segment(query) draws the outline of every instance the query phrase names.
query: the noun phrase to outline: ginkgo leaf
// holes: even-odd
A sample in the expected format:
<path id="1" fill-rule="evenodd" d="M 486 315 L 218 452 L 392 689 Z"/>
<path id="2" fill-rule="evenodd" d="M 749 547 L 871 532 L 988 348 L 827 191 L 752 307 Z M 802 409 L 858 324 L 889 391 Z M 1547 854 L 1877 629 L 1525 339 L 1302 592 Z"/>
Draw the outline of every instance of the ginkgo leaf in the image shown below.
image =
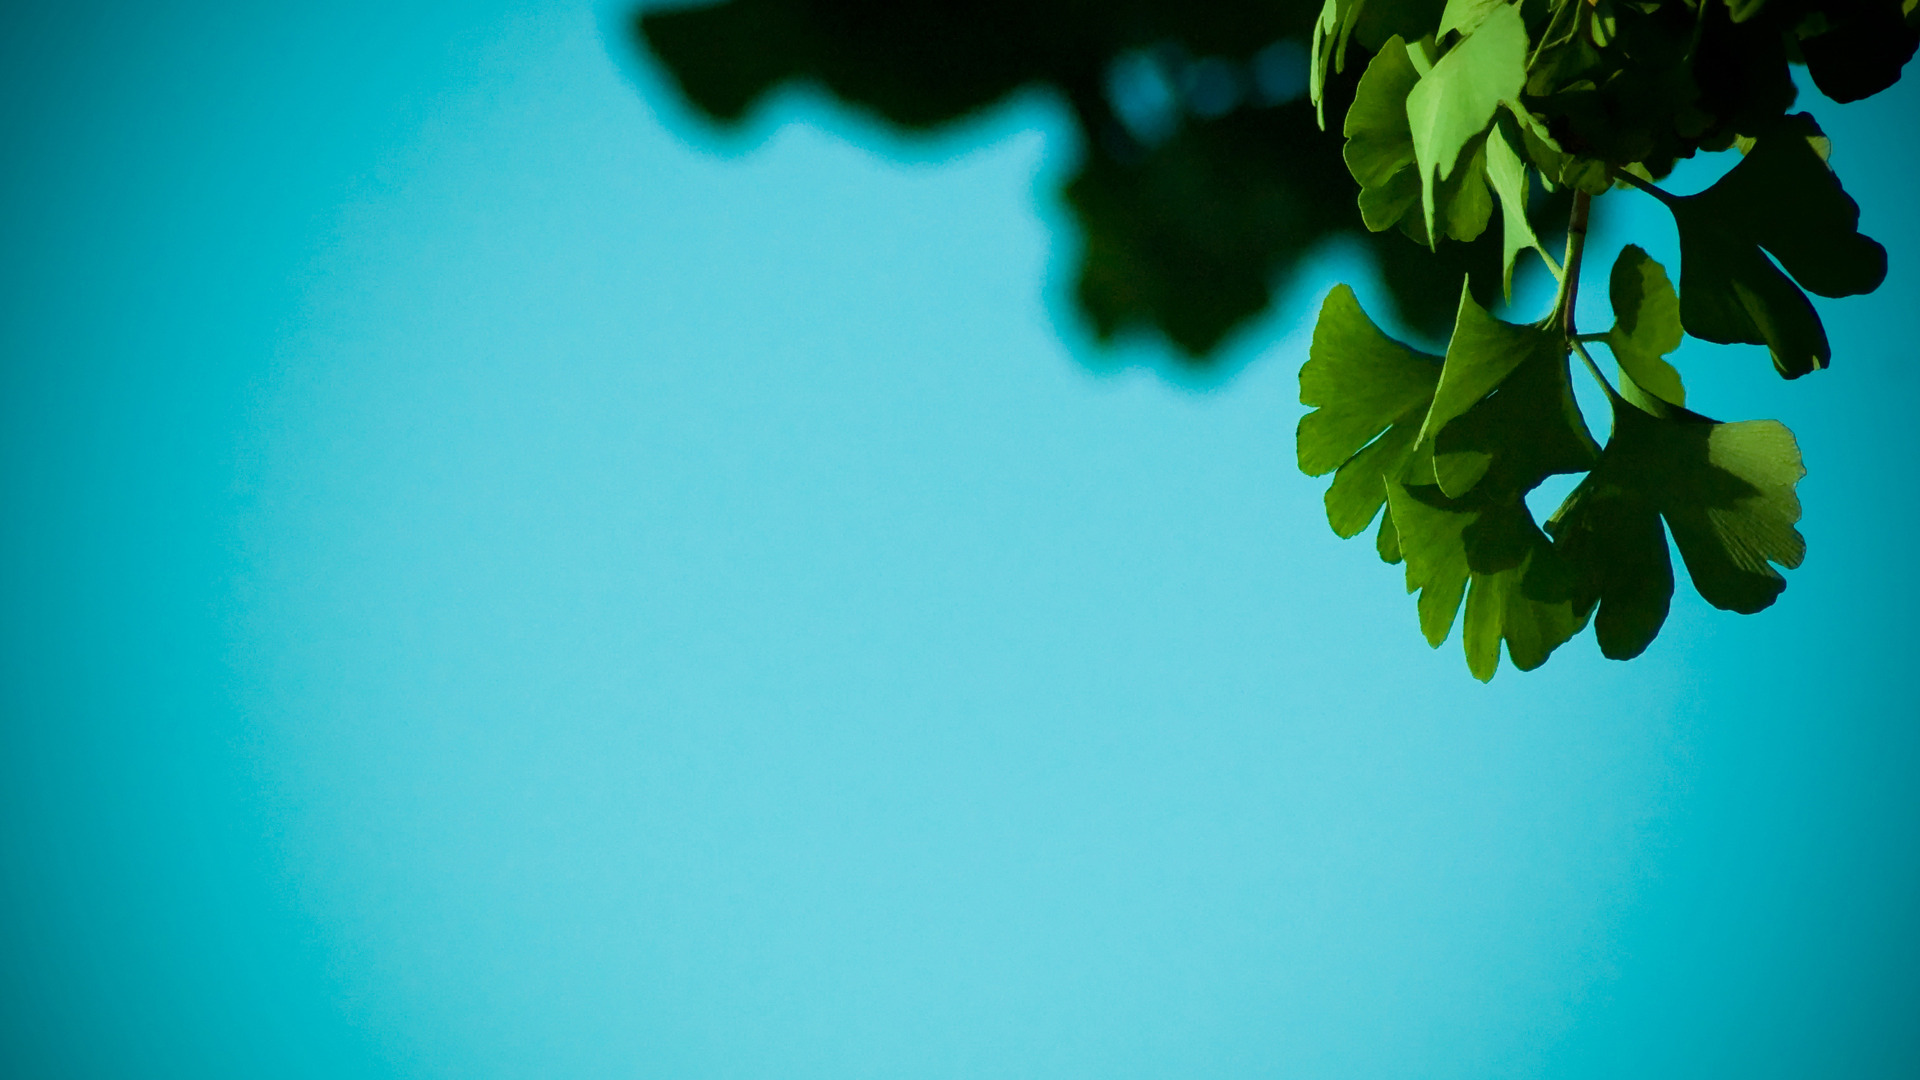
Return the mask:
<path id="1" fill-rule="evenodd" d="M 1660 630 L 1672 591 L 1671 566 L 1659 520 L 1663 518 L 1701 596 L 1716 607 L 1750 615 L 1771 605 L 1786 585 L 1777 567 L 1797 568 L 1805 555 L 1805 541 L 1795 527 L 1801 512 L 1794 486 L 1806 474 L 1792 432 L 1776 421 L 1719 423 L 1677 407 L 1655 404 L 1658 415 L 1614 397 L 1614 428 L 1601 462 L 1555 513 L 1546 526 L 1580 576 L 1582 595 L 1598 599 L 1596 632 L 1605 655 L 1622 660 L 1639 654 Z"/>
<path id="2" fill-rule="evenodd" d="M 1518 254 L 1529 247 L 1539 248 L 1539 241 L 1527 217 L 1529 189 L 1527 167 L 1512 144 L 1519 131 L 1510 117 L 1502 117 L 1489 132 L 1486 143 L 1486 174 L 1501 203 L 1503 234 L 1503 295 L 1511 301 L 1513 268 Z"/>
<path id="3" fill-rule="evenodd" d="M 1550 475 L 1588 469 L 1600 454 L 1573 400 L 1567 365 L 1567 342 L 1559 332 L 1535 326 L 1510 324 L 1490 316 L 1464 287 L 1454 329 L 1432 403 L 1419 431 L 1420 446 L 1431 459 L 1437 484 L 1450 497 L 1461 497 L 1488 478 L 1502 496 L 1517 497 Z"/>
<path id="4" fill-rule="evenodd" d="M 1689 214 L 1707 218 L 1710 226 L 1735 229 L 1772 254 L 1799 285 L 1817 295 L 1836 298 L 1872 292 L 1883 282 L 1888 268 L 1884 246 L 1858 232 L 1859 206 L 1845 191 L 1823 152 L 1828 140 L 1808 113 L 1784 117 L 1773 129 L 1760 135 L 1738 164 L 1704 193 L 1681 200 Z"/>
<path id="5" fill-rule="evenodd" d="M 1605 338 L 1626 378 L 1621 391 L 1637 404 L 1647 405 L 1634 395 L 1644 391 L 1672 405 L 1685 405 L 1685 390 L 1679 373 L 1663 358 L 1681 345 L 1683 335 L 1678 298 L 1662 266 L 1638 246 L 1629 244 L 1620 252 L 1610 275 L 1610 297 L 1617 321 Z"/>
<path id="6" fill-rule="evenodd" d="M 1497 669 L 1502 641 L 1515 667 L 1531 671 L 1584 626 L 1584 612 L 1575 605 L 1574 577 L 1518 500 L 1488 503 L 1448 499 L 1439 489 L 1388 482 L 1388 502 L 1405 562 L 1407 591 L 1420 593 L 1417 605 L 1421 629 L 1429 644 L 1437 648 L 1448 637 L 1464 597 L 1467 607 L 1461 635 L 1470 671 L 1483 681 L 1491 679 Z"/>
<path id="7" fill-rule="evenodd" d="M 1463 622 L 1463 645 L 1470 671 L 1484 682 L 1495 675 L 1503 641 L 1510 661 L 1523 672 L 1542 666 L 1554 650 L 1585 628 L 1587 609 L 1579 607 L 1573 593 L 1574 575 L 1521 504 L 1515 501 L 1483 514 L 1462 532 L 1471 575 Z"/>
<path id="8" fill-rule="evenodd" d="M 1414 441 L 1417 427 L 1410 423 L 1399 423 L 1392 426 L 1338 468 L 1324 498 L 1327 516 L 1334 533 L 1343 538 L 1351 538 L 1366 529 L 1385 502 L 1387 478 L 1398 474 Z"/>
<path id="9" fill-rule="evenodd" d="M 1610 470 L 1597 470 L 1582 480 L 1545 526 L 1561 552 L 1582 574 L 1580 593 L 1583 603 L 1599 603 L 1593 618 L 1596 638 L 1604 656 L 1625 661 L 1641 654 L 1656 637 L 1669 612 L 1674 580 L 1665 531 L 1657 508 L 1643 493 L 1624 483 Z"/>
<path id="10" fill-rule="evenodd" d="M 1485 139 L 1476 139 L 1464 155 L 1464 162 L 1440 186 L 1435 198 L 1435 221 L 1441 227 L 1440 235 L 1469 243 L 1484 233 L 1492 218 L 1494 196 L 1487 180 Z M 1402 231 L 1417 244 L 1432 249 L 1437 241 L 1428 235 L 1423 217 L 1415 214 L 1406 214 L 1397 219 Z M 1409 210 L 1422 191 L 1415 170 L 1408 169 L 1396 176 L 1390 188 L 1397 207 L 1403 192 L 1411 191 L 1414 197 L 1404 204 Z"/>
<path id="11" fill-rule="evenodd" d="M 1505 5 L 1508 0 L 1448 0 L 1435 34 L 1436 38 L 1443 38 L 1450 32 L 1457 32 L 1463 35 L 1470 34 L 1497 8 Z"/>
<path id="12" fill-rule="evenodd" d="M 1489 12 L 1476 30 L 1439 58 L 1407 95 L 1406 104 L 1423 191 L 1423 207 L 1429 234 L 1434 231 L 1436 196 L 1440 182 L 1450 176 L 1471 141 L 1486 131 L 1502 101 L 1517 100 L 1526 79 L 1527 33 L 1517 5 L 1502 5 Z"/>
<path id="13" fill-rule="evenodd" d="M 1420 78 L 1397 35 L 1377 53 L 1361 76 L 1343 123 L 1343 156 L 1353 176 L 1363 189 L 1380 187 L 1414 161 L 1413 134 L 1407 117 L 1406 98 Z"/>
<path id="14" fill-rule="evenodd" d="M 1680 314 L 1687 332 L 1711 342 L 1766 344 L 1781 375 L 1793 379 L 1827 365 L 1831 354 L 1823 325 L 1801 286 L 1823 296 L 1846 296 L 1872 291 L 1885 279 L 1885 248 L 1857 232 L 1858 208 L 1809 141 L 1820 132 L 1805 115 L 1789 118 L 1757 139 L 1751 152 L 1714 186 L 1696 196 L 1661 196 L 1673 211 L 1680 233 L 1682 260 Z"/>
<path id="15" fill-rule="evenodd" d="M 1406 585 L 1408 593 L 1419 592 L 1417 607 L 1420 629 L 1430 645 L 1437 648 L 1449 635 L 1467 586 L 1470 573 L 1465 554 L 1463 531 L 1476 518 L 1475 514 L 1451 512 L 1432 505 L 1445 499 L 1434 488 L 1427 499 L 1416 499 L 1407 487 L 1397 482 L 1387 483 L 1388 505 L 1394 517 L 1400 551 L 1406 563 Z"/>
<path id="16" fill-rule="evenodd" d="M 1607 191 L 1614 185 L 1605 162 L 1568 153 L 1561 147 L 1538 117 L 1517 103 L 1508 102 L 1508 112 L 1520 130 L 1521 144 L 1517 149 L 1523 149 L 1528 160 L 1538 172 L 1549 190 L 1562 186 L 1596 195 Z"/>
<path id="17" fill-rule="evenodd" d="M 1324 108 L 1326 85 L 1330 72 L 1344 72 L 1349 41 L 1356 39 L 1366 48 L 1377 53 L 1384 50 L 1384 42 L 1396 35 L 1404 39 L 1417 39 L 1431 32 L 1446 0 L 1325 0 L 1310 35 L 1309 94 L 1321 127 L 1325 128 Z"/>
<path id="18" fill-rule="evenodd" d="M 1389 565 L 1401 563 L 1403 559 L 1398 532 L 1393 520 L 1390 505 L 1382 512 L 1376 538 L 1376 550 L 1381 560 Z M 1383 478 L 1383 489 L 1386 484 Z"/>
<path id="19" fill-rule="evenodd" d="M 1352 27 L 1352 16 L 1363 0 L 1326 0 L 1310 34 L 1309 93 L 1320 127 L 1325 130 L 1324 98 L 1329 69 L 1343 72 L 1347 43 Z"/>
<path id="20" fill-rule="evenodd" d="M 1771 606 L 1786 585 L 1776 566 L 1796 569 L 1804 559 L 1805 541 L 1795 526 L 1802 514 L 1795 487 L 1806 472 L 1792 431 L 1777 421 L 1717 423 L 1690 413 L 1657 428 L 1669 469 L 1651 484 L 1697 592 L 1715 607 L 1750 615 Z"/>
<path id="21" fill-rule="evenodd" d="M 1439 380 L 1440 358 L 1411 349 L 1383 333 L 1364 312 L 1350 287 L 1340 284 L 1324 301 L 1300 381 L 1300 401 L 1315 408 L 1301 419 L 1296 432 L 1299 467 L 1310 476 L 1337 470 L 1324 499 L 1330 526 L 1344 539 L 1364 530 L 1386 502 L 1386 478 L 1399 474 Z M 1397 561 L 1397 537 L 1389 557 L 1389 522 L 1383 521 L 1378 546 L 1384 560 Z"/>
<path id="22" fill-rule="evenodd" d="M 1410 238 L 1426 247 L 1434 246 L 1422 218 L 1406 214 L 1422 196 L 1422 185 L 1414 165 L 1414 142 L 1406 105 L 1407 95 L 1421 78 L 1411 58 L 1416 54 L 1398 36 L 1390 37 L 1362 75 L 1342 129 L 1347 141 L 1342 151 L 1350 171 L 1362 188 L 1358 201 L 1364 224 L 1377 232 L 1399 223 Z M 1487 186 L 1484 144 L 1476 138 L 1465 151 L 1466 164 L 1454 170 L 1434 195 L 1441 234 L 1464 242 L 1478 238 L 1491 219 L 1493 197 Z"/>
<path id="23" fill-rule="evenodd" d="M 1914 25 L 1915 4 L 1908 0 L 1868 0 L 1864 2 L 1828 6 L 1823 13 L 1826 26 L 1798 41 L 1809 74 L 1823 93 L 1838 103 L 1852 102 L 1879 92 L 1894 84 L 1920 44 L 1920 27 Z"/>
<path id="24" fill-rule="evenodd" d="M 1300 419 L 1297 431 L 1297 451 L 1300 470 L 1315 477 L 1334 470 L 1395 423 L 1406 422 L 1417 425 L 1433 396 L 1441 372 L 1439 359 L 1412 349 L 1385 335 L 1365 313 L 1349 286 L 1336 285 L 1322 305 L 1306 363 L 1300 372 L 1300 401 L 1315 409 Z"/>
<path id="25" fill-rule="evenodd" d="M 1424 228 L 1417 216 L 1408 216 L 1408 212 L 1418 203 L 1420 196 L 1420 185 L 1416 171 L 1410 168 L 1403 168 L 1383 184 L 1362 189 L 1358 201 L 1363 223 L 1370 230 L 1376 232 L 1385 230 L 1400 222 L 1408 222 L 1410 237 L 1423 246 L 1427 246 Z"/>

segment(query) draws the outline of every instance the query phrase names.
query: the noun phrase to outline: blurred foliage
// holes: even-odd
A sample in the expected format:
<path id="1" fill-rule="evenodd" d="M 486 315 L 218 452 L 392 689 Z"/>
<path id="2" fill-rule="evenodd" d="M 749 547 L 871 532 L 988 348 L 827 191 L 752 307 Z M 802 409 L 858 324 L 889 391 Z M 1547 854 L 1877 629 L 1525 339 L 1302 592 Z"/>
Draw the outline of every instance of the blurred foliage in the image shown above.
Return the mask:
<path id="1" fill-rule="evenodd" d="M 1498 236 L 1428 251 L 1393 232 L 1370 232 L 1362 222 L 1339 139 L 1321 130 L 1308 95 L 1309 42 L 1318 4 L 1137 0 L 730 0 L 709 6 L 643 11 L 634 20 L 637 41 L 665 67 L 690 101 L 718 124 L 738 124 L 774 89 L 789 82 L 809 82 L 904 129 L 924 130 L 959 121 L 1025 88 L 1046 87 L 1068 105 L 1082 136 L 1083 153 L 1062 194 L 1083 238 L 1073 289 L 1078 306 L 1101 340 L 1138 329 L 1157 330 L 1200 366 L 1235 329 L 1261 313 L 1313 250 L 1337 234 L 1355 238 L 1371 250 L 1403 323 L 1431 338 L 1445 335 L 1469 269 L 1482 303 L 1495 301 L 1501 250 Z M 1362 63 L 1332 77 L 1326 93 L 1336 116 L 1351 97 Z"/>

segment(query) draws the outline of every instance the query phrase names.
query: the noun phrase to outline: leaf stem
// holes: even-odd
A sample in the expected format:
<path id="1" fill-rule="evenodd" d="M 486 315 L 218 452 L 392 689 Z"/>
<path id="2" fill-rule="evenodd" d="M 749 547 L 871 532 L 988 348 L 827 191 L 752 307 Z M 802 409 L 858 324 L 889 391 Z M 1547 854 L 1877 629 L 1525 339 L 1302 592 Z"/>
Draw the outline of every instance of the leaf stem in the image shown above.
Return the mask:
<path id="1" fill-rule="evenodd" d="M 1676 203 L 1677 197 L 1670 194 L 1657 186 L 1633 173 L 1624 169 L 1619 169 L 1612 173 L 1613 177 L 1641 190 L 1651 195 L 1670 207 Z"/>
<path id="2" fill-rule="evenodd" d="M 1570 343 L 1574 351 L 1580 356 L 1589 372 L 1604 390 L 1610 399 L 1618 400 L 1620 396 L 1610 382 L 1606 378 L 1579 338 L 1572 338 Z"/>

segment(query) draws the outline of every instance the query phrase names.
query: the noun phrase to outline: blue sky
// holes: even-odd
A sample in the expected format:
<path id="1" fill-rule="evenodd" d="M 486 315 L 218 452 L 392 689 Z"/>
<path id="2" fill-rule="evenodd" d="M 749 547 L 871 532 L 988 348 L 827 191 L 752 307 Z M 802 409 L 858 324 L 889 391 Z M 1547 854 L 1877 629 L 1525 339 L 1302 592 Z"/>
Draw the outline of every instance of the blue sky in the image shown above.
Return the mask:
<path id="1" fill-rule="evenodd" d="M 742 135 L 707 132 L 609 35 L 618 9 L 490 3 L 293 10 L 156 4 L 10 12 L 5 57 L 0 423 L 0 807 L 4 1072 L 31 1077 L 1315 1077 L 1910 1076 L 1920 1064 L 1920 840 L 1911 556 L 1915 205 L 1916 86 L 1844 109 L 1809 100 L 1893 270 L 1874 297 L 1825 303 L 1834 369 L 1785 385 L 1758 350 L 1691 346 L 1679 356 L 1697 409 L 1722 418 L 1780 417 L 1803 441 L 1809 558 L 1776 608 L 1748 619 L 1709 610 L 1685 588 L 1648 655 L 1617 665 L 1579 638 L 1539 672 L 1474 683 L 1453 643 L 1428 650 L 1395 570 L 1325 528 L 1318 484 L 1293 469 L 1296 375 L 1316 300 L 1338 279 L 1376 296 L 1363 261 L 1337 250 L 1233 346 L 1236 376 L 1202 388 L 1169 378 L 1152 342 L 1096 351 L 1063 298 L 1072 244 L 1053 194 L 1072 150 L 1061 111 L 1034 96 L 935 140 L 903 140 L 810 96 L 785 96 Z M 1595 257 L 1633 238 L 1673 265 L 1671 223 L 1647 199 L 1612 196 Z"/>

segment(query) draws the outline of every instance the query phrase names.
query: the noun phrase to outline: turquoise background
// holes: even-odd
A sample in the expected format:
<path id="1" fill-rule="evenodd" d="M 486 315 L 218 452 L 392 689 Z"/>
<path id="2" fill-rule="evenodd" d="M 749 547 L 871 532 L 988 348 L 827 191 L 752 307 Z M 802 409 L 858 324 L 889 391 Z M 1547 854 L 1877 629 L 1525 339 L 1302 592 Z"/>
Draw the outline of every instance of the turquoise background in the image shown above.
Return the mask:
<path id="1" fill-rule="evenodd" d="M 1809 98 L 1893 271 L 1874 297 L 1821 304 L 1836 345 L 1833 370 L 1785 385 L 1758 350 L 1691 346 L 1678 359 L 1701 412 L 1784 419 L 1803 439 L 1809 558 L 1776 608 L 1748 619 L 1710 610 L 1683 586 L 1664 636 L 1634 664 L 1608 663 L 1583 636 L 1537 673 L 1471 681 L 1454 642 L 1428 650 L 1395 569 L 1326 530 L 1317 483 L 1293 469 L 1296 373 L 1317 299 L 1339 278 L 1379 297 L 1360 258 L 1336 249 L 1233 347 L 1228 378 L 1182 380 L 1150 341 L 1097 351 L 1064 299 L 1073 243 L 1054 193 L 1073 151 L 1062 109 L 1036 94 L 937 139 L 903 139 L 808 93 L 786 94 L 742 134 L 707 132 L 625 48 L 614 6 L 14 4 L 0 38 L 0 251 L 0 710 L 0 1074 L 22 1077 L 876 1078 L 1913 1076 L 1920 1068 L 1920 835 L 1913 571 L 1920 80 L 1844 110 Z M 1671 221 L 1646 198 L 1608 197 L 1595 259 L 1634 236 L 1672 264 Z M 1695 191 L 1727 162 L 1690 166 L 1672 186 Z M 1597 269 L 1581 317 L 1606 325 Z"/>

